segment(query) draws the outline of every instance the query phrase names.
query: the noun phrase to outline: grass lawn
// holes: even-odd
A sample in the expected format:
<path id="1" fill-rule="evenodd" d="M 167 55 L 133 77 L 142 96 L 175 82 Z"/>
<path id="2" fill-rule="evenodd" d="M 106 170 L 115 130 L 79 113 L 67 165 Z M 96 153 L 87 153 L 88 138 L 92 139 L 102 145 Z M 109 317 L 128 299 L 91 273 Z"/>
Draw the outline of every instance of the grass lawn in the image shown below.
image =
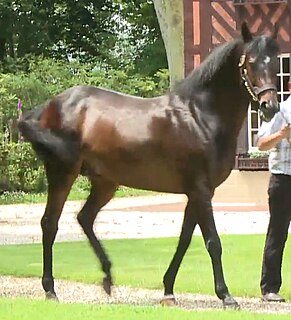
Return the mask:
<path id="1" fill-rule="evenodd" d="M 103 242 L 113 262 L 113 273 L 115 284 L 136 287 L 162 289 L 162 278 L 176 248 L 177 238 L 165 238 L 163 239 L 111 240 Z M 264 235 L 222 235 L 224 271 L 227 283 L 231 293 L 235 296 L 251 296 L 256 297 L 260 296 L 259 285 L 262 252 L 264 241 Z M 87 242 L 67 242 L 55 244 L 54 263 L 54 270 L 55 278 L 59 278 L 80 281 L 90 283 L 99 283 L 102 278 L 102 273 L 93 253 Z M 203 241 L 200 236 L 195 236 L 177 276 L 175 288 L 177 292 L 185 292 L 214 294 L 212 270 L 208 254 L 204 247 Z M 20 276 L 41 276 L 42 268 L 42 250 L 39 244 L 32 245 L 0 246 L 0 274 Z M 287 244 L 283 272 L 283 284 L 281 294 L 291 301 L 291 262 L 291 250 Z"/>
<path id="2" fill-rule="evenodd" d="M 263 320 L 267 320 L 290 319 L 290 315 L 275 315 L 255 314 L 239 311 L 206 311 L 200 312 L 183 310 L 175 308 L 164 308 L 159 306 L 155 307 L 137 307 L 122 305 L 104 305 L 58 304 L 46 301 L 33 301 L 21 299 L 11 300 L 13 299 L 0 299 L 0 320 L 53 320 L 59 319 L 64 320 L 114 319 L 115 320 L 131 320 L 135 319 L 142 320 L 191 320 L 195 319 L 204 320 Z"/>
<path id="3" fill-rule="evenodd" d="M 0 205 L 12 204 L 33 203 L 45 203 L 47 199 L 47 193 L 35 193 L 13 192 L 6 192 L 0 195 Z M 122 186 L 116 191 L 115 197 L 127 197 L 136 196 L 153 195 L 158 193 L 150 191 L 130 188 Z M 90 191 L 83 188 L 78 188 L 78 184 L 77 186 L 73 187 L 68 197 L 68 200 L 83 200 L 87 199 Z"/>

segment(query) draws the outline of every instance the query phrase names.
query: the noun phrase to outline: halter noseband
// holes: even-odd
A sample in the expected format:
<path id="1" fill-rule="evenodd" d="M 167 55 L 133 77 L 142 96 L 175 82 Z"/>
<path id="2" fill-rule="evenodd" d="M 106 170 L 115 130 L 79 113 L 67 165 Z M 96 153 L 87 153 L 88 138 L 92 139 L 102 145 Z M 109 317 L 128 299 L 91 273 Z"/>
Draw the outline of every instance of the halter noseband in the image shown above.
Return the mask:
<path id="1" fill-rule="evenodd" d="M 241 77 L 243 81 L 243 83 L 253 100 L 258 102 L 259 100 L 258 96 L 263 92 L 268 90 L 272 90 L 277 91 L 277 87 L 275 85 L 271 84 L 266 84 L 261 87 L 254 87 L 248 76 L 248 75 L 245 63 L 246 61 L 246 56 L 244 53 L 242 56 L 241 54 L 240 60 L 238 65 L 239 67 Z"/>

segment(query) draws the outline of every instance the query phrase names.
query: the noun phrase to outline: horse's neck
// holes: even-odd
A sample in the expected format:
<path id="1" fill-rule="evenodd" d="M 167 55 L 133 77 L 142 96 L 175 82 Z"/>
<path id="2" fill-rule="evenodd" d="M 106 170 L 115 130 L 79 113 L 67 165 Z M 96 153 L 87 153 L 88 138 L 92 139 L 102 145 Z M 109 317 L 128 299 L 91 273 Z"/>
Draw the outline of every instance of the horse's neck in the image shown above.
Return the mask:
<path id="1" fill-rule="evenodd" d="M 219 106 L 222 110 L 217 110 L 216 113 L 225 127 L 225 131 L 228 131 L 229 135 L 230 133 L 238 135 L 246 117 L 249 104 L 249 100 L 243 92 L 239 94 L 234 94 L 229 97 L 229 99 L 225 99 L 225 103 L 221 103 Z M 215 104 L 214 107 L 218 107 Z"/>
<path id="2" fill-rule="evenodd" d="M 214 100 L 211 106 L 213 110 L 222 120 L 226 125 L 229 130 L 233 130 L 233 134 L 238 134 L 243 124 L 248 109 L 250 98 L 243 85 L 237 61 L 240 54 L 241 49 L 230 63 L 225 63 L 214 76 L 209 88 L 213 92 Z M 216 99 L 217 103 L 214 103 Z"/>

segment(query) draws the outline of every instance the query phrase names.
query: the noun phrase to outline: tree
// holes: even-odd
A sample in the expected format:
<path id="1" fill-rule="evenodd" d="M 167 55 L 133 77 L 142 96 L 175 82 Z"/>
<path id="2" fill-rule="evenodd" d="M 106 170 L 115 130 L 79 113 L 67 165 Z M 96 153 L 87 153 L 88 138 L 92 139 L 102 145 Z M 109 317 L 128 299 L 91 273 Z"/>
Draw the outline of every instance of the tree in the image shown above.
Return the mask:
<path id="1" fill-rule="evenodd" d="M 1 29 L 0 38 L 0 61 L 3 61 L 6 56 L 6 51 L 7 51 L 6 47 L 8 46 L 8 50 L 10 51 L 10 55 L 14 56 L 13 55 L 13 50 L 11 50 L 11 46 L 13 41 L 12 32 L 13 28 L 14 14 L 12 7 L 12 3 L 4 0 L 0 0 L 0 31 Z"/>
<path id="2" fill-rule="evenodd" d="M 132 49 L 132 55 L 135 71 L 139 72 L 143 74 L 152 75 L 160 69 L 168 68 L 166 52 L 159 25 L 153 2 L 152 0 L 119 0 L 119 13 L 125 23 L 124 22 L 122 32 L 128 36 L 126 38 Z"/>
<path id="3" fill-rule="evenodd" d="M 27 0 L 5 1 L 0 1 L 0 25 L 4 31 L 0 40 L 0 59 L 4 59 L 7 55 L 21 57 L 27 54 L 50 56 L 54 55 L 63 57 L 68 54 L 77 55 L 92 55 L 103 58 L 106 51 L 111 49 L 115 46 L 116 37 L 112 29 L 112 16 L 114 13 L 114 4 L 108 0 L 100 0 L 96 1 L 82 0 L 77 1 L 73 0 Z"/>
<path id="4" fill-rule="evenodd" d="M 167 68 L 167 57 L 157 18 L 152 0 L 100 0 L 96 1 L 84 0 L 0 0 L 0 26 L 2 31 L 0 35 L 0 62 L 9 57 L 23 58 L 29 55 L 41 55 L 45 57 L 54 57 L 62 59 L 75 58 L 84 61 L 93 60 L 101 61 L 103 65 L 107 65 L 117 68 L 126 68 L 145 75 L 154 75 L 158 69 Z"/>
<path id="5" fill-rule="evenodd" d="M 169 1 L 161 0 L 154 0 L 154 4 L 164 41 L 166 49 L 170 76 L 170 81 L 172 86 L 178 81 L 184 78 L 184 43 L 183 12 L 183 1 L 179 0 L 173 0 Z"/>

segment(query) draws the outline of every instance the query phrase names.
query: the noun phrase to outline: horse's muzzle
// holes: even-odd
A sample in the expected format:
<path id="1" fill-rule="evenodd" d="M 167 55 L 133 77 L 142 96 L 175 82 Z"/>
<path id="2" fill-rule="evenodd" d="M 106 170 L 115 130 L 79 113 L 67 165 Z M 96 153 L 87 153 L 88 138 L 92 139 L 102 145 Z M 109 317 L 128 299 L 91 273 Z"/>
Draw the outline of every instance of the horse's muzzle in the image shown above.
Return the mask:
<path id="1" fill-rule="evenodd" d="M 276 100 L 262 101 L 259 106 L 259 113 L 262 120 L 267 122 L 271 121 L 271 120 L 278 111 L 279 113 L 280 107 L 279 103 L 276 98 Z"/>

